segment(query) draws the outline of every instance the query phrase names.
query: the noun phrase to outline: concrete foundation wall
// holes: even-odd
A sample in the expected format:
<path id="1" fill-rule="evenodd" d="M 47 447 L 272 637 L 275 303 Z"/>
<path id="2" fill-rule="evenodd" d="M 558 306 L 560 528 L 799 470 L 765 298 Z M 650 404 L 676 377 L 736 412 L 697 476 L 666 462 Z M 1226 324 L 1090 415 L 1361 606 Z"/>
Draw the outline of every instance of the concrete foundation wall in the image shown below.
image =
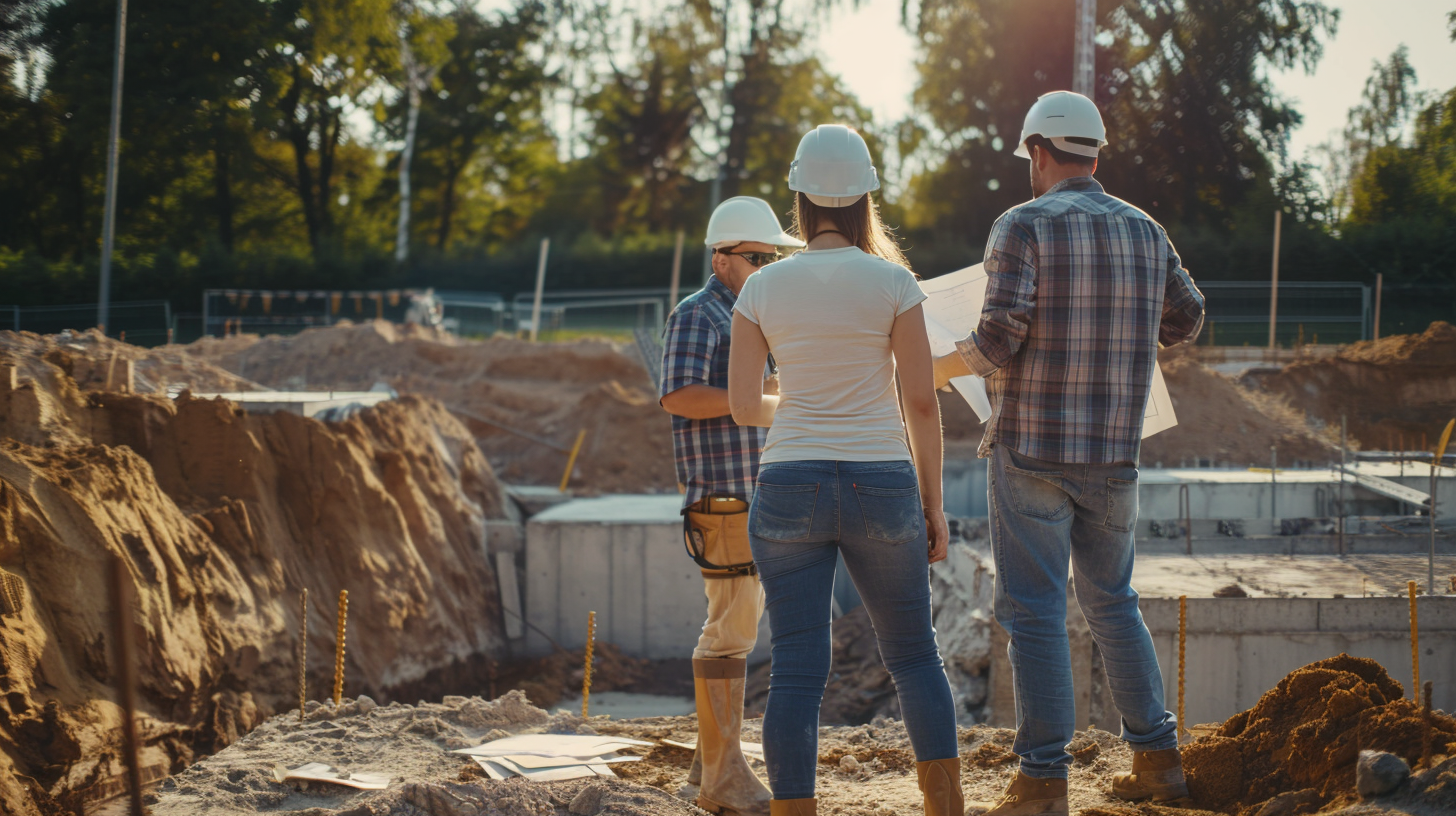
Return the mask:
<path id="1" fill-rule="evenodd" d="M 1314 661 L 1344 653 L 1377 660 L 1410 694 L 1412 675 L 1408 601 L 1399 598 L 1299 599 L 1271 598 L 1189 598 L 1185 674 L 1185 725 L 1219 721 L 1251 707 L 1287 674 Z M 1456 710 L 1456 597 L 1421 597 L 1418 602 L 1422 682 L 1433 681 L 1433 705 L 1446 711 Z M 1079 729 L 1091 725 L 1117 732 L 1120 720 L 1109 694 L 1099 652 L 1073 600 L 1068 621 Z M 1145 598 L 1140 605 L 1157 650 L 1163 676 L 1167 709 L 1177 711 L 1178 600 Z M 994 725 L 1015 727 L 1014 693 L 1006 650 L 1007 634 L 998 626 L 993 627 L 989 720 Z"/>

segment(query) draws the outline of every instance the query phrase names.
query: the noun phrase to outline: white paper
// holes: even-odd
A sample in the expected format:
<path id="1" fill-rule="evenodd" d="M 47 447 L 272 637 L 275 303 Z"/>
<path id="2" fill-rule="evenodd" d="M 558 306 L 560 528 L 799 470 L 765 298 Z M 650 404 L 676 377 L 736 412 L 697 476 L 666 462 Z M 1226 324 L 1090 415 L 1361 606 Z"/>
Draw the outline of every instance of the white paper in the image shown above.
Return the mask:
<path id="1" fill-rule="evenodd" d="M 928 296 L 923 305 L 932 354 L 937 357 L 955 352 L 955 342 L 964 339 L 978 326 L 984 305 L 988 278 L 981 263 L 964 269 L 921 282 L 921 288 Z M 1160 366 L 1155 366 L 1142 432 L 1143 439 L 1176 426 L 1177 421 Z M 983 423 L 990 418 L 991 409 L 983 378 L 968 376 L 952 379 L 951 383 L 972 408 Z"/>
<path id="2" fill-rule="evenodd" d="M 498 758 L 507 760 L 519 767 L 530 769 L 616 763 L 641 761 L 644 757 L 638 756 L 596 756 L 587 758 L 565 757 L 552 757 L 524 754 L 513 754 Z"/>
<path id="3" fill-rule="evenodd" d="M 275 779 L 280 783 L 292 780 L 325 782 L 365 790 L 381 790 L 387 788 L 391 780 L 390 776 L 382 774 L 360 773 L 345 775 L 326 764 L 314 762 L 306 764 L 291 770 L 281 765 L 274 768 Z"/>
<path id="4" fill-rule="evenodd" d="M 572 757 L 587 759 L 603 755 L 626 747 L 639 746 L 650 747 L 654 743 L 621 737 L 582 735 L 529 734 L 513 736 L 472 747 L 456 750 L 451 753 L 488 757 L 523 754 L 552 757 Z"/>
<path id="5" fill-rule="evenodd" d="M 762 759 L 763 755 L 763 748 L 762 744 L 745 741 L 741 741 L 740 746 L 744 754 L 757 758 Z M 696 740 L 690 742 L 665 739 L 661 741 L 667 745 L 680 748 L 691 751 L 695 751 L 697 746 Z"/>
<path id="6" fill-rule="evenodd" d="M 922 305 L 932 352 L 936 358 L 956 352 L 955 343 L 967 337 L 978 325 L 984 304 L 987 279 L 982 263 L 929 280 L 921 281 L 920 286 L 928 298 Z M 991 417 L 991 408 L 983 378 L 976 376 L 953 378 L 950 383 L 972 408 L 982 423 Z"/>
<path id="7" fill-rule="evenodd" d="M 509 771 L 534 781 L 557 781 L 597 776 L 602 774 L 596 768 L 607 768 L 608 774 L 615 776 L 607 766 L 598 764 L 591 766 L 582 764 L 547 768 L 527 768 L 517 765 L 510 760 L 503 757 L 493 757 L 490 762 L 498 765 Z"/>

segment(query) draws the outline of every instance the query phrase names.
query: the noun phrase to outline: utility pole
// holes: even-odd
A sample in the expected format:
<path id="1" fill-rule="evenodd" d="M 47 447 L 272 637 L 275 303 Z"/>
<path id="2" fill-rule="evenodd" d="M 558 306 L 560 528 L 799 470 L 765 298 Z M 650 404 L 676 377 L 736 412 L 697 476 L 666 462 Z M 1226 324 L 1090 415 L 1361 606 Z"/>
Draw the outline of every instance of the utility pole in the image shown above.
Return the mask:
<path id="1" fill-rule="evenodd" d="M 1277 310 L 1279 275 L 1279 265 L 1282 219 L 1282 208 L 1278 208 L 1275 213 L 1274 238 L 1270 303 L 1270 310 L 1268 344 L 1271 351 L 1275 350 L 1276 344 Z"/>
<path id="2" fill-rule="evenodd" d="M 731 132 L 731 119 L 726 130 L 723 124 L 724 115 L 730 99 L 729 74 L 731 56 L 729 46 L 729 25 L 732 0 L 724 0 L 722 27 L 723 68 L 722 91 L 717 127 L 718 143 L 718 165 L 716 174 L 712 182 L 710 198 L 710 214 L 718 207 L 722 197 L 722 184 L 727 172 L 726 139 Z M 703 259 L 703 285 L 707 284 L 712 274 L 711 263 L 711 249 L 705 248 Z"/>
<path id="3" fill-rule="evenodd" d="M 107 153 L 107 164 L 100 273 L 97 323 L 104 335 L 109 318 L 111 265 L 114 242 L 117 180 L 119 152 L 119 134 L 122 98 L 127 0 L 117 0 L 116 32 L 115 41 L 112 104 Z"/>
<path id="4" fill-rule="evenodd" d="M 1095 88 L 1095 44 L 1096 0 L 1077 0 L 1074 42 L 1073 75 L 1072 87 L 1075 92 L 1093 99 Z"/>

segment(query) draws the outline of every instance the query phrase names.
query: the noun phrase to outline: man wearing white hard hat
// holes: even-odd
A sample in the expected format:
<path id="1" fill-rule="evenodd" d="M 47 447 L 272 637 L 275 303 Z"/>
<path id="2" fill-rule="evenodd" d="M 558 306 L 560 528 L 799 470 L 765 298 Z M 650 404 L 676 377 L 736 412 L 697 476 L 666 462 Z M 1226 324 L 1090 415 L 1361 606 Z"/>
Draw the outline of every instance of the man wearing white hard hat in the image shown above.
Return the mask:
<path id="1" fill-rule="evenodd" d="M 987 816 L 1036 816 L 1068 813 L 1067 778 L 1075 712 L 1066 620 L 1066 590 L 1070 565 L 1077 598 L 1101 653 L 1125 738 L 1133 748 L 1132 772 L 1115 775 L 1111 791 L 1121 798 L 1167 800 L 1188 795 L 1177 746 L 1177 721 L 1165 705 L 1160 667 L 1131 583 L 1141 430 L 1159 346 L 1193 341 L 1203 322 L 1203 299 L 1161 226 L 1144 212 L 1110 195 L 1093 178 L 1100 148 L 1108 143 L 1097 106 L 1085 96 L 1060 90 L 1039 98 L 1027 115 L 1016 155 L 1029 159 L 1033 200 L 1006 211 L 993 226 L 983 258 L 989 285 L 979 327 L 948 356 L 936 360 L 937 385 L 967 373 L 985 377 L 993 409 L 979 453 L 988 458 L 992 548 L 996 563 L 995 616 L 1009 634 L 1009 652 L 1016 697 L 1019 774 Z"/>
<path id="2" fill-rule="evenodd" d="M 705 244 L 712 253 L 712 276 L 702 289 L 686 298 L 673 310 L 666 327 L 659 402 L 672 416 L 677 475 L 684 490 L 684 540 L 689 554 L 703 571 L 708 614 L 693 659 L 699 738 L 689 783 L 699 785 L 698 806 L 710 812 L 758 816 L 769 812 L 769 791 L 746 763 L 740 742 L 747 657 L 754 647 L 765 602 L 747 538 L 746 514 L 754 489 L 765 434 L 762 428 L 737 425 L 730 415 L 727 386 L 732 310 L 747 277 L 779 256 L 779 247 L 801 247 L 805 244 L 783 231 L 770 205 L 762 199 L 740 196 L 720 203 L 710 218 Z"/>

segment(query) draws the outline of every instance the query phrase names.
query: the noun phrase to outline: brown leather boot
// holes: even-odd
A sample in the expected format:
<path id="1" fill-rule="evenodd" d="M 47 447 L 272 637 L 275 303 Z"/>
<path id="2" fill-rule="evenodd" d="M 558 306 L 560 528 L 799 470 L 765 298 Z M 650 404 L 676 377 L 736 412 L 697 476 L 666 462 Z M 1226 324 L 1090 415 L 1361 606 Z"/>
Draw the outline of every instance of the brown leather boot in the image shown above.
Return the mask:
<path id="1" fill-rule="evenodd" d="M 923 795 L 925 816 L 964 816 L 965 807 L 960 780 L 961 766 L 959 756 L 945 759 L 917 762 L 917 773 L 919 788 Z"/>
<path id="2" fill-rule="evenodd" d="M 1165 801 L 1187 797 L 1188 790 L 1179 749 L 1176 747 L 1157 751 L 1133 751 L 1132 772 L 1113 775 L 1112 793 L 1119 798 L 1131 801 L 1146 799 Z"/>
<path id="3" fill-rule="evenodd" d="M 689 772 L 686 780 L 686 784 L 696 787 L 701 785 L 702 775 L 702 768 L 701 745 L 695 748 Z"/>
<path id="4" fill-rule="evenodd" d="M 817 799 L 813 798 L 806 799 L 784 800 L 770 800 L 770 816 L 817 816 Z"/>
<path id="5" fill-rule="evenodd" d="M 966 814 L 978 813 L 982 816 L 1068 816 L 1069 810 L 1066 779 L 1036 779 L 1019 772 L 998 801 L 986 803 L 971 803 Z"/>
<path id="6" fill-rule="evenodd" d="M 712 814 L 732 814 L 736 816 L 769 816 L 771 794 L 749 766 L 741 748 L 741 735 L 746 667 L 746 659 L 693 659 L 696 704 L 699 731 L 697 744 L 702 763 L 702 779 L 696 805 Z"/>

